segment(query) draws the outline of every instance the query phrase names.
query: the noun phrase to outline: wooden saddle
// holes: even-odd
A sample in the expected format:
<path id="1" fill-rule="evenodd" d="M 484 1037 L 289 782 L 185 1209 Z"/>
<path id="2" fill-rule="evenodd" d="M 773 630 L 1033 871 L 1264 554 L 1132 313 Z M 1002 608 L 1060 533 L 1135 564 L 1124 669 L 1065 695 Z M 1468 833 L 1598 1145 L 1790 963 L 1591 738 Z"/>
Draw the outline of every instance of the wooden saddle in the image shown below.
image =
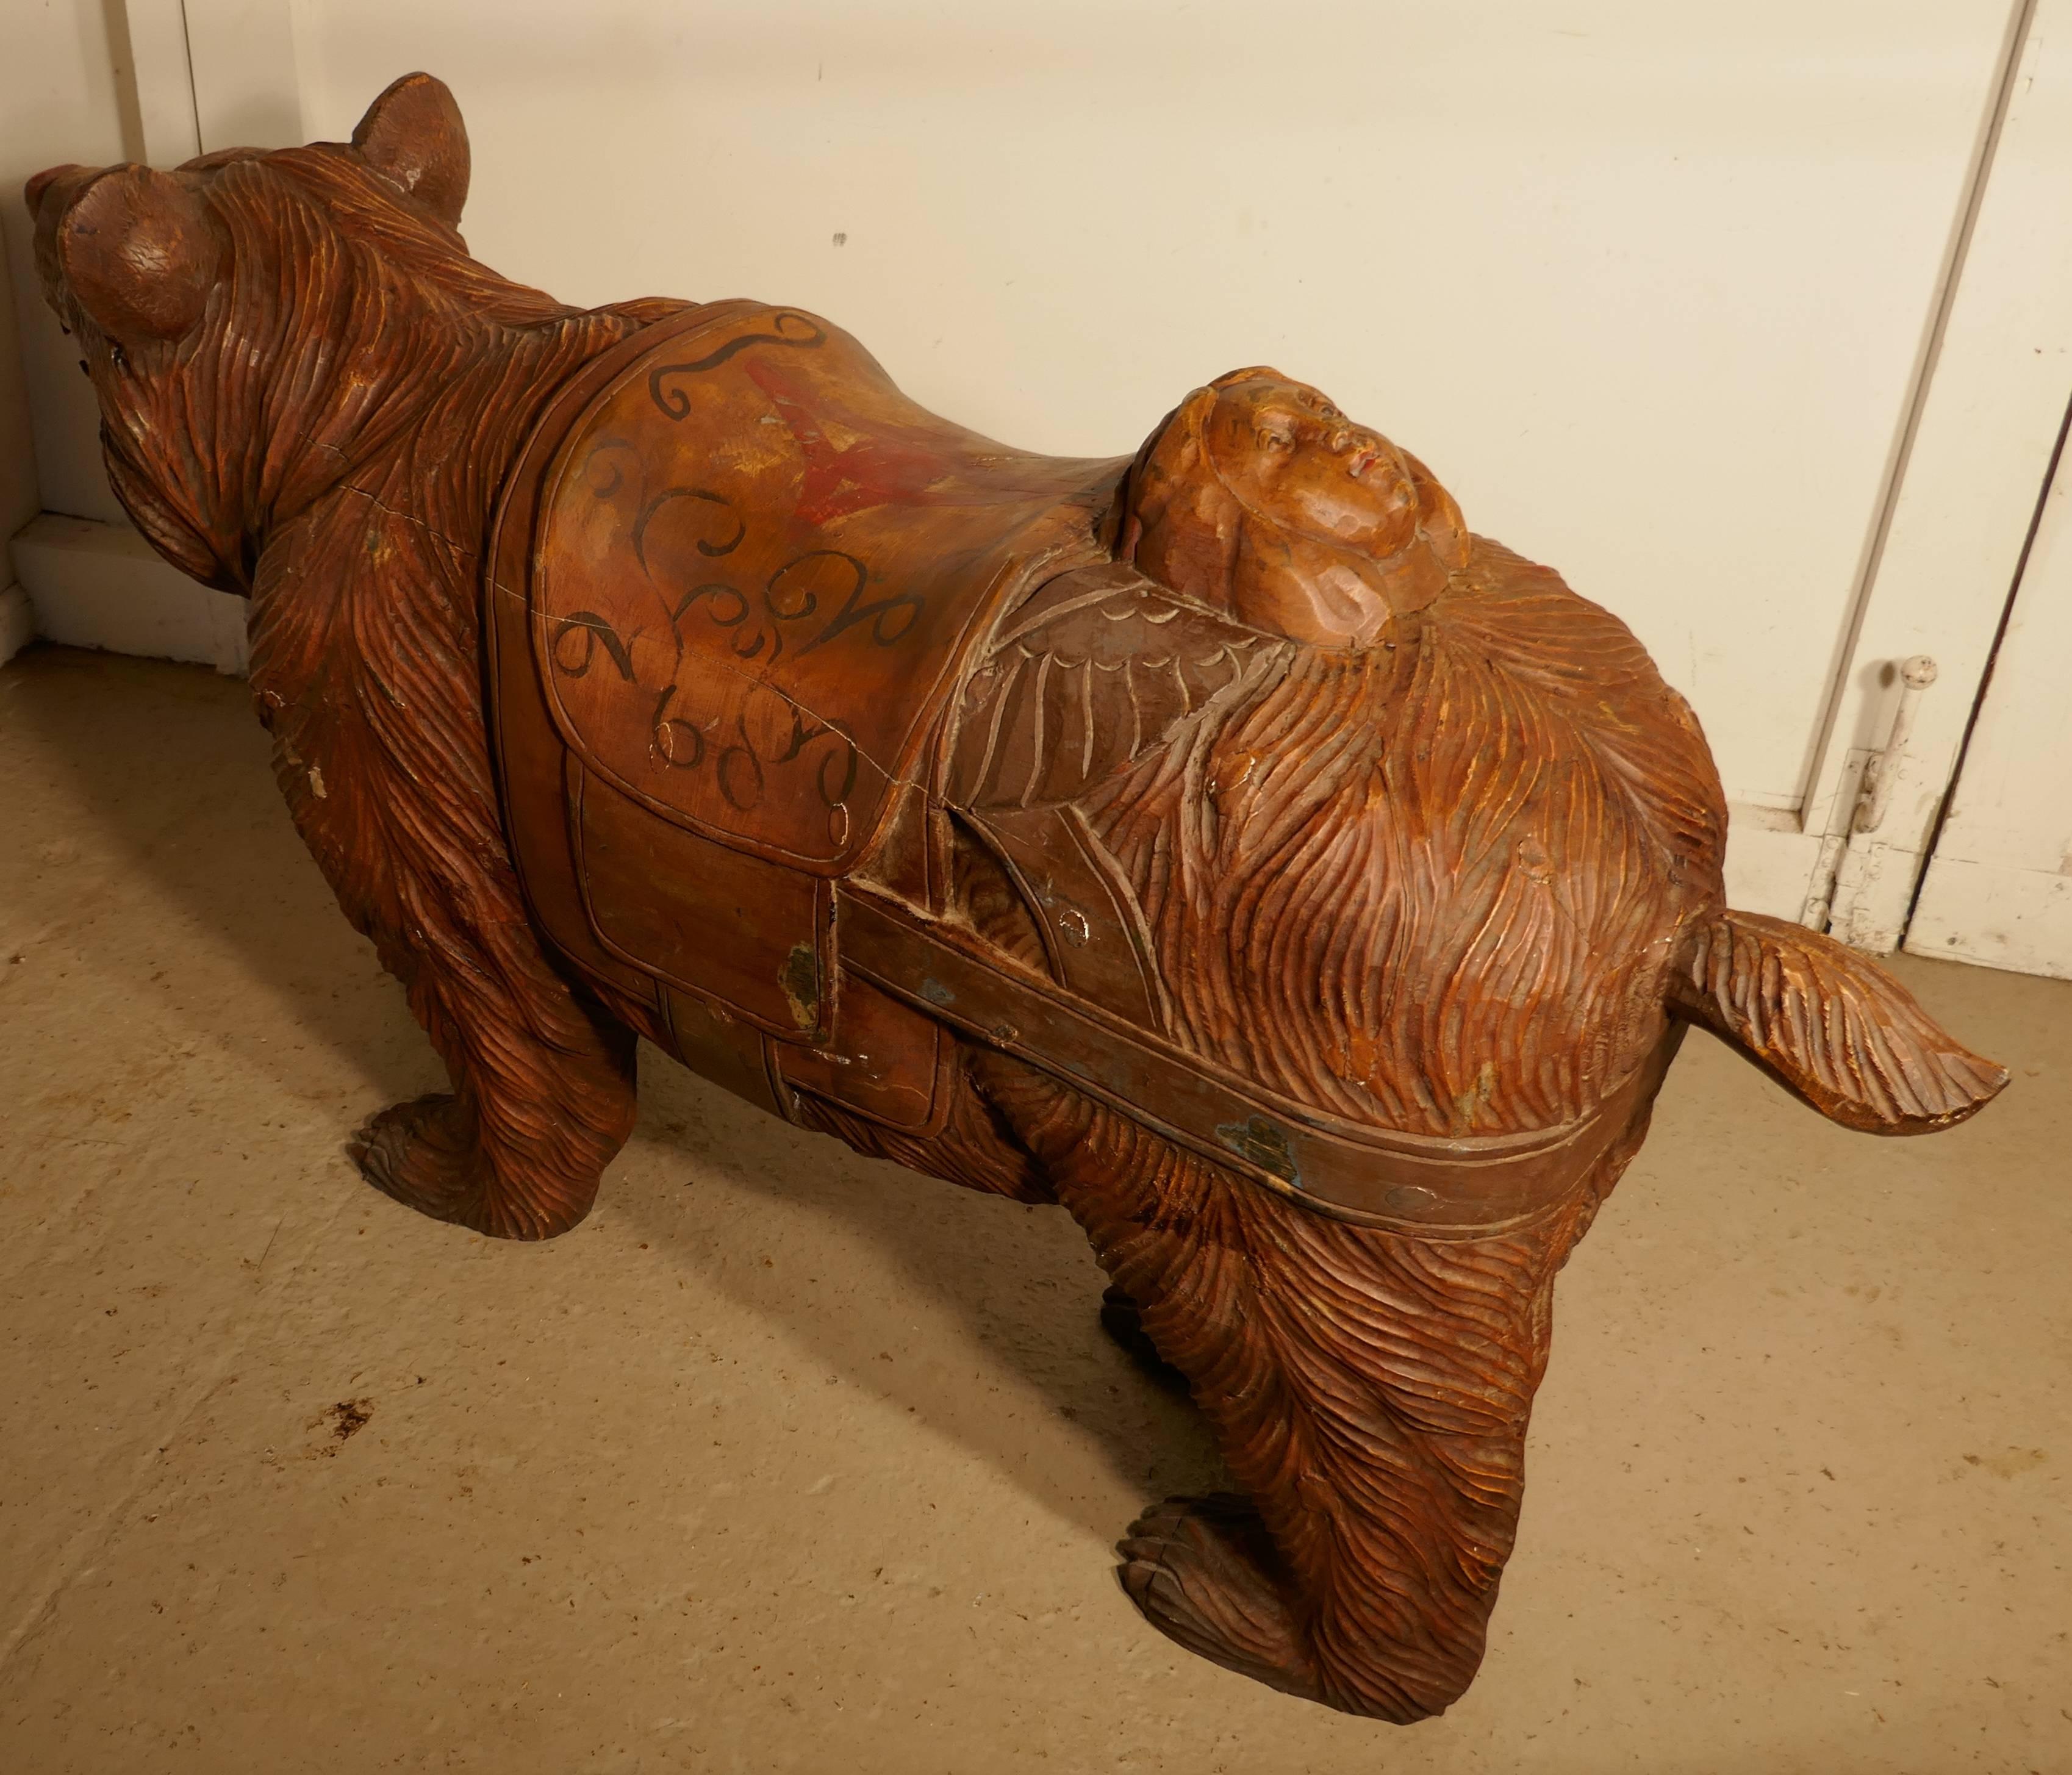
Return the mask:
<path id="1" fill-rule="evenodd" d="M 1449 1140 L 1364 1128 L 1284 1099 L 1184 1051 L 1169 1037 L 1164 987 L 1128 887 L 1076 811 L 1076 798 L 1225 684 L 1290 648 L 1153 584 L 1110 555 L 1116 497 L 1130 459 L 1052 459 L 993 443 L 916 407 L 855 340 L 818 317 L 745 301 L 693 307 L 648 327 L 580 372 L 552 401 L 505 487 L 493 540 L 486 615 L 492 726 L 512 850 L 537 924 L 574 969 L 650 1005 L 684 1062 L 763 1107 L 797 1120 L 800 1091 L 912 1136 L 939 1132 L 948 1106 L 948 1029 L 1012 1052 L 1215 1161 L 1328 1214 L 1433 1236 L 1479 1235 L 1544 1213 L 1572 1189 L 1659 1079 L 1673 1037 L 1577 1123 L 1529 1134 Z M 1045 946 L 1045 972 L 1017 965 L 947 915 L 952 845 L 980 843 L 1027 905 Z"/>

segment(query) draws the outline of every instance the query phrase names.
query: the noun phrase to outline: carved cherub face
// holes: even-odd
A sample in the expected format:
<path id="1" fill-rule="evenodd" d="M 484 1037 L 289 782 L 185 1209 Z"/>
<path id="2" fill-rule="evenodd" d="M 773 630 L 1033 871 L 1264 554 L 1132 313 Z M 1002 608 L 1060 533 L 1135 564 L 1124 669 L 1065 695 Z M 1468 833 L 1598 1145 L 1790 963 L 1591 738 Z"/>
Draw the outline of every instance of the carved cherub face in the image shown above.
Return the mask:
<path id="1" fill-rule="evenodd" d="M 1352 422 L 1319 391 L 1264 367 L 1232 372 L 1191 396 L 1147 445 L 1130 482 L 1121 551 L 1149 576 L 1264 631 L 1325 646 L 1375 644 L 1396 618 L 1432 601 L 1466 561 L 1469 541 L 1457 507 L 1422 464 L 1372 429 Z"/>
<path id="2" fill-rule="evenodd" d="M 1252 512 L 1287 528 L 1332 540 L 1378 557 L 1392 557 L 1415 538 L 1420 503 L 1408 469 L 1396 448 L 1377 432 L 1350 421 L 1318 390 L 1296 381 L 1260 379 L 1221 388 L 1202 429 L 1208 459 L 1223 483 Z"/>

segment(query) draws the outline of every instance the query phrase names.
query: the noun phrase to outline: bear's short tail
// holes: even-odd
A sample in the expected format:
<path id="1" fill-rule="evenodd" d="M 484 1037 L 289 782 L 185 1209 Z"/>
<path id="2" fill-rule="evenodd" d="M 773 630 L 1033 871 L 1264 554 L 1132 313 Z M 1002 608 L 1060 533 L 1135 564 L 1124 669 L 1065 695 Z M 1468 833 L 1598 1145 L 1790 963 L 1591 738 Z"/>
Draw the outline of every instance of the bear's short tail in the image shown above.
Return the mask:
<path id="1" fill-rule="evenodd" d="M 1916 1134 L 1948 1128 L 1968 1118 L 2004 1088 L 2007 1070 L 1966 1050 L 1939 1027 L 1904 988 L 1873 960 L 1823 935 L 1775 918 L 1730 910 L 1695 933 L 1670 981 L 1669 1006 L 1736 1046 L 1827 1117 L 1855 1129 L 1883 1134 Z"/>

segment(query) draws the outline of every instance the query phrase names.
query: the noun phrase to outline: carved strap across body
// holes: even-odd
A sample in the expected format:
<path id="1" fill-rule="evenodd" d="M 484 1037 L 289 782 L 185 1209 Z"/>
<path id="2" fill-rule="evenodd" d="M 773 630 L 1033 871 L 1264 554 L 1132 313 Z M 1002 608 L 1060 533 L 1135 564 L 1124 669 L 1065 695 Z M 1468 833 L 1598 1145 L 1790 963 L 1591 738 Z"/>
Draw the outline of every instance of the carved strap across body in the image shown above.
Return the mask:
<path id="1" fill-rule="evenodd" d="M 1114 595 L 1117 576 L 1100 534 L 1128 461 L 1049 458 L 993 443 L 915 406 L 855 340 L 816 316 L 745 301 L 696 306 L 644 329 L 580 372 L 551 401 L 504 488 L 492 543 L 486 614 L 492 728 L 511 848 L 536 923 L 575 970 L 647 1005 L 684 1062 L 762 1106 L 796 1119 L 801 1091 L 903 1133 L 938 1132 L 948 1103 L 949 1032 L 1013 1053 L 1182 1144 L 1326 1214 L 1429 1237 L 1477 1236 L 1533 1219 L 1560 1204 L 1653 1093 L 1673 1037 L 1580 1121 L 1525 1135 L 1452 1140 L 1365 1128 L 1284 1100 L 1180 1049 L 1165 1032 L 1162 987 L 1122 885 L 1072 810 L 1030 762 L 1019 795 L 1001 795 L 991 746 L 948 742 L 974 675 L 1025 614 Z M 979 834 L 1031 904 L 1050 950 L 1048 976 L 1016 964 L 948 916 L 950 820 Z M 1203 655 L 1235 668 L 1244 634 Z M 1079 753 L 1094 758 L 1092 709 Z"/>

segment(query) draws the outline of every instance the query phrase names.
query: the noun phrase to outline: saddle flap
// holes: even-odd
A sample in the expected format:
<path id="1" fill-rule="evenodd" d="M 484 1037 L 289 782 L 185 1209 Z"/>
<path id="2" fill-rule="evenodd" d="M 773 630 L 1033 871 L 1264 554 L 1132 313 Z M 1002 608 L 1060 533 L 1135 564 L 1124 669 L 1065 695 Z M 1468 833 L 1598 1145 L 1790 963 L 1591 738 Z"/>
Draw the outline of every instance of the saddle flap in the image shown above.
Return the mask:
<path id="1" fill-rule="evenodd" d="M 535 647 L 549 705 L 561 737 L 592 771 L 658 816 L 735 848 L 825 877 L 844 874 L 867 852 L 977 637 L 1039 572 L 1068 567 L 1099 551 L 1094 534 L 1126 462 L 1041 457 L 993 443 L 915 406 L 855 340 L 824 322 L 799 312 L 739 302 L 716 305 L 652 330 L 647 350 L 621 363 L 558 447 L 542 487 L 531 572 Z"/>
<path id="2" fill-rule="evenodd" d="M 656 817 L 571 759 L 566 772 L 569 820 L 583 906 L 591 932 L 610 955 L 684 993 L 713 1002 L 780 1040 L 807 1043 L 826 1040 L 832 1028 L 833 918 L 831 885 L 823 879 L 733 849 Z"/>

